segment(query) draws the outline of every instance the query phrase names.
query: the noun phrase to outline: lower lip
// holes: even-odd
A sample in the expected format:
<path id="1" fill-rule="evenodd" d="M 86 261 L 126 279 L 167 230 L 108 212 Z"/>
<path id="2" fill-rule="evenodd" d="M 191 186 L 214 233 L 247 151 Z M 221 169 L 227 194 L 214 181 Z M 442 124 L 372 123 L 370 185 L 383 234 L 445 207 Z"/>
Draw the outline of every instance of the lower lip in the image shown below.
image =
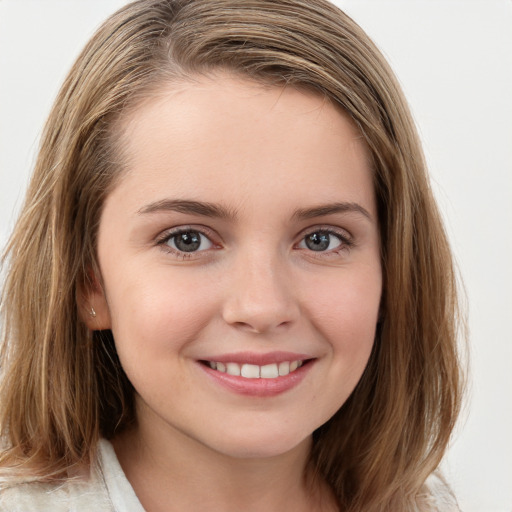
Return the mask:
<path id="1" fill-rule="evenodd" d="M 217 383 L 231 391 L 238 394 L 257 397 L 270 397 L 278 395 L 290 390 L 299 385 L 313 366 L 315 361 L 311 360 L 287 375 L 274 378 L 261 378 L 251 379 L 239 376 L 235 376 L 215 370 L 201 363 L 198 363 L 204 372 Z"/>

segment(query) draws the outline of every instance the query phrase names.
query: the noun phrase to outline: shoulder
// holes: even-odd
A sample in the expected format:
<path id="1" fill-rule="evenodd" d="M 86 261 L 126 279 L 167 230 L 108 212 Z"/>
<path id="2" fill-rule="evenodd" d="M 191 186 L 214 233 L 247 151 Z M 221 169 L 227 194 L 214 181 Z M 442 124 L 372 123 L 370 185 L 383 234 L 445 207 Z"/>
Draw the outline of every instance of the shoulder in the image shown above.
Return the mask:
<path id="1" fill-rule="evenodd" d="M 48 511 L 53 510 L 57 512 L 66 510 L 65 500 L 67 493 L 63 487 L 51 486 L 53 485 L 33 482 L 34 483 L 13 484 L 9 484 L 0 488 L 0 512 L 41 511 Z"/>
<path id="2" fill-rule="evenodd" d="M 436 471 L 429 476 L 424 485 L 424 490 L 418 501 L 419 509 L 420 512 L 461 512 L 456 499 L 450 487 L 439 471 Z"/>
<path id="3" fill-rule="evenodd" d="M 143 508 L 126 478 L 118 461 L 113 447 L 110 442 L 100 438 L 95 460 L 87 474 L 56 483 L 33 482 L 17 484 L 10 483 L 0 479 L 0 512 L 114 512 L 118 510 L 134 512 L 144 512 Z"/>
<path id="4" fill-rule="evenodd" d="M 29 512 L 33 511 L 42 512 L 88 512 L 92 510 L 96 512 L 114 512 L 106 490 L 94 473 L 89 479 L 74 479 L 59 483 L 50 483 L 32 482 L 17 484 L 0 485 L 0 512 Z"/>

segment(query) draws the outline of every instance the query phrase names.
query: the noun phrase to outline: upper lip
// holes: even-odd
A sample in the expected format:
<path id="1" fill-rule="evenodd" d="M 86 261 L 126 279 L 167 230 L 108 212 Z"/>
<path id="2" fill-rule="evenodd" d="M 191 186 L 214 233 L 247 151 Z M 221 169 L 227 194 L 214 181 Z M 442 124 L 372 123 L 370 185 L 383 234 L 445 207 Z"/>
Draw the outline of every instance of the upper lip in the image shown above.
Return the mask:
<path id="1" fill-rule="evenodd" d="M 202 361 L 209 361 L 225 363 L 233 362 L 240 364 L 252 364 L 262 366 L 269 364 L 285 362 L 286 361 L 303 361 L 315 358 L 311 355 L 299 353 L 280 351 L 279 351 L 265 353 L 243 352 L 230 353 L 203 358 Z"/>

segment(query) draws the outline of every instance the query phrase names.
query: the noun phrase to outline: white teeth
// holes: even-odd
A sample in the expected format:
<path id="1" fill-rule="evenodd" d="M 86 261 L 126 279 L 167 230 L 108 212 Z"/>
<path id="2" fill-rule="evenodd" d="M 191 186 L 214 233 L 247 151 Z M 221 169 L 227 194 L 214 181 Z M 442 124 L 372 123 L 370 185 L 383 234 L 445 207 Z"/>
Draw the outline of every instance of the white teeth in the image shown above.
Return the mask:
<path id="1" fill-rule="evenodd" d="M 241 376 L 244 377 L 253 379 L 255 378 L 259 378 L 260 376 L 260 367 L 257 365 L 248 364 L 244 364 L 241 368 Z"/>
<path id="2" fill-rule="evenodd" d="M 239 364 L 235 363 L 226 363 L 226 373 L 230 375 L 236 376 L 240 376 L 241 372 Z"/>
<path id="3" fill-rule="evenodd" d="M 279 375 L 282 376 L 288 375 L 290 372 L 290 362 L 286 361 L 285 362 L 281 362 L 279 365 Z"/>
<path id="4" fill-rule="evenodd" d="M 262 366 L 247 363 L 242 365 L 232 362 L 224 363 L 212 361 L 208 361 L 209 367 L 220 372 L 235 376 L 241 376 L 245 378 L 254 379 L 260 378 L 267 379 L 272 379 L 277 378 L 280 376 L 285 376 L 301 367 L 303 365 L 303 361 L 299 360 L 293 361 L 285 361 L 278 364 L 274 363 Z"/>
<path id="5" fill-rule="evenodd" d="M 260 371 L 261 375 L 261 378 L 277 378 L 279 375 L 278 368 L 277 364 L 273 363 L 275 364 L 270 364 L 262 366 Z"/>

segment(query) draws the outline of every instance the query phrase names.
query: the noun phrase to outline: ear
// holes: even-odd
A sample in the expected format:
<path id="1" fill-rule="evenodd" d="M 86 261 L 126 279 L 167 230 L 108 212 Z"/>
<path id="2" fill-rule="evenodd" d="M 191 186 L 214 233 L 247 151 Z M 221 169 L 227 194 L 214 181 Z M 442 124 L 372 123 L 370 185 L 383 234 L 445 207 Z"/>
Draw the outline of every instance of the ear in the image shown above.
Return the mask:
<path id="1" fill-rule="evenodd" d="M 83 285 L 83 290 L 79 292 L 78 304 L 80 317 L 91 331 L 95 331 L 111 329 L 111 319 L 109 307 L 106 298 L 103 285 L 92 268 L 88 273 L 87 283 Z"/>

